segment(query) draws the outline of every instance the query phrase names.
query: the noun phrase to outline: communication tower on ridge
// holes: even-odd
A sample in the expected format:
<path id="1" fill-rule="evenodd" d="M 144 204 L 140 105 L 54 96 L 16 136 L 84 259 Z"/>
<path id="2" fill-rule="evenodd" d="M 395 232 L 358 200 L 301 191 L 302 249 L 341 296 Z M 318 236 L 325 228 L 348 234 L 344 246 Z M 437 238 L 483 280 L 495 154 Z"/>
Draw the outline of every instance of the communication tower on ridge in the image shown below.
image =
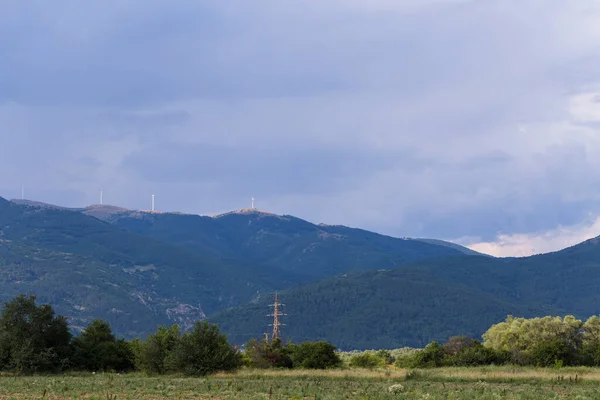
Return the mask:
<path id="1" fill-rule="evenodd" d="M 273 317 L 273 324 L 269 325 L 273 327 L 273 331 L 271 336 L 271 340 L 278 339 L 276 338 L 281 338 L 281 326 L 286 326 L 280 322 L 279 317 L 287 314 L 282 313 L 280 307 L 285 305 L 279 302 L 278 291 L 275 294 L 275 302 L 270 306 L 273 307 L 273 313 L 268 315 Z"/>

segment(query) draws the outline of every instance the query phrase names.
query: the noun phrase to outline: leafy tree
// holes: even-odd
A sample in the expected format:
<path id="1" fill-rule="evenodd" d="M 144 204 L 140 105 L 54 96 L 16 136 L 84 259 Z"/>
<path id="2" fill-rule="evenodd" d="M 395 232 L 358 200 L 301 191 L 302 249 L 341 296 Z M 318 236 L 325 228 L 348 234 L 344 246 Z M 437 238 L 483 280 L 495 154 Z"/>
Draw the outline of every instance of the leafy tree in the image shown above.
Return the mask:
<path id="1" fill-rule="evenodd" d="M 58 371 L 68 366 L 70 349 L 69 345 L 71 338 L 65 317 L 55 315 L 53 308 L 49 305 L 35 306 L 35 296 L 20 295 L 10 301 L 5 303 L 0 318 L 0 365 L 5 369 L 22 373 L 45 372 Z"/>
<path id="2" fill-rule="evenodd" d="M 579 362 L 585 365 L 594 366 L 600 366 L 600 318 L 597 316 L 591 316 L 584 324 L 582 328 L 582 346 L 579 353 Z"/>
<path id="3" fill-rule="evenodd" d="M 174 325 L 168 328 L 164 326 L 160 326 L 154 334 L 149 335 L 145 342 L 140 341 L 134 345 L 135 364 L 138 369 L 149 374 L 164 374 L 175 364 L 173 351 L 181 338 L 180 329 L 178 325 Z"/>
<path id="4" fill-rule="evenodd" d="M 317 369 L 322 369 L 335 368 L 341 366 L 341 360 L 337 354 L 335 353 L 336 347 L 325 341 L 321 341 L 317 342 L 304 342 L 297 345 L 289 345 L 294 368 Z"/>
<path id="5" fill-rule="evenodd" d="M 354 355 L 350 358 L 349 365 L 352 367 L 363 368 L 367 368 L 371 369 L 384 365 L 384 360 L 373 353 L 364 352 L 364 353 Z"/>
<path id="6" fill-rule="evenodd" d="M 293 362 L 290 356 L 290 350 L 288 346 L 284 346 L 282 340 L 277 338 L 268 343 L 265 339 L 259 341 L 252 339 L 246 343 L 245 350 L 246 364 L 251 367 L 260 368 L 293 368 Z"/>
<path id="7" fill-rule="evenodd" d="M 542 362 L 551 354 L 562 355 L 564 363 L 573 363 L 582 344 L 582 336 L 581 332 L 583 325 L 581 321 L 572 316 L 561 317 L 549 317 L 527 319 L 508 316 L 506 321 L 492 326 L 483 336 L 485 346 L 499 353 L 509 354 L 509 361 L 518 364 L 528 364 Z M 559 341 L 562 345 L 558 346 Z"/>
<path id="8" fill-rule="evenodd" d="M 101 320 L 94 320 L 81 334 L 73 340 L 73 344 L 76 368 L 93 371 L 126 371 L 132 369 L 134 356 L 130 347 L 124 340 L 117 340 L 114 335 L 108 323 Z"/>
<path id="9" fill-rule="evenodd" d="M 424 349 L 417 352 L 411 355 L 403 357 L 399 357 L 396 361 L 396 366 L 403 368 L 429 368 L 440 367 L 444 365 L 444 360 L 445 354 L 444 347 L 437 342 L 433 341 L 427 345 Z"/>
<path id="10" fill-rule="evenodd" d="M 481 342 L 466 336 L 460 336 L 456 337 L 451 337 L 443 346 L 445 354 L 444 357 L 444 365 L 461 366 L 473 366 L 486 365 L 494 363 L 502 363 L 502 359 L 491 349 L 484 347 Z"/>
<path id="11" fill-rule="evenodd" d="M 189 375 L 202 376 L 221 371 L 230 371 L 238 369 L 241 365 L 241 354 L 229 344 L 225 335 L 221 334 L 217 326 L 206 322 L 197 322 L 192 332 L 187 333 L 183 335 L 176 345 L 173 351 L 173 362 L 176 369 Z"/>
<path id="12" fill-rule="evenodd" d="M 531 363 L 542 367 L 546 367 L 554 365 L 558 362 L 566 364 L 573 364 L 574 358 L 573 352 L 564 341 L 557 338 L 555 338 L 536 343 L 530 351 Z"/>

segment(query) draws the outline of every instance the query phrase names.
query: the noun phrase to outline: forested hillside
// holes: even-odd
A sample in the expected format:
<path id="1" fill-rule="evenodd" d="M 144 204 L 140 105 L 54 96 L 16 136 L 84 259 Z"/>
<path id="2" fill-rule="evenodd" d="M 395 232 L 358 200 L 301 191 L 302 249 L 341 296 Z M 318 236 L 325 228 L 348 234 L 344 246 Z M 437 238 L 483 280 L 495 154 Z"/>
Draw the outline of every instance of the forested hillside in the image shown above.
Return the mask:
<path id="1" fill-rule="evenodd" d="M 274 290 L 280 290 L 285 307 L 284 334 L 292 340 L 327 340 L 345 349 L 387 347 L 422 346 L 434 339 L 444 341 L 451 335 L 480 336 L 487 327 L 509 314 L 520 316 L 573 314 L 581 318 L 600 313 L 597 289 L 600 285 L 600 240 L 594 239 L 560 252 L 530 257 L 501 259 L 476 255 L 461 247 L 430 239 L 398 239 L 344 226 L 316 225 L 291 216 L 279 216 L 255 210 L 244 210 L 215 217 L 134 211 L 108 206 L 68 209 L 42 204 L 21 204 L 0 200 L 0 284 L 2 300 L 23 293 L 36 294 L 41 301 L 52 303 L 60 313 L 68 316 L 73 327 L 82 327 L 93 318 L 106 318 L 120 335 L 135 336 L 152 331 L 161 323 L 180 323 L 185 328 L 208 315 L 230 335 L 233 342 L 242 343 L 269 330 L 269 308 Z"/>
<path id="2" fill-rule="evenodd" d="M 316 225 L 292 216 L 280 216 L 255 210 L 243 210 L 214 217 L 169 213 L 157 213 L 153 214 L 133 212 L 111 214 L 105 219 L 118 226 L 140 234 L 150 236 L 186 247 L 194 251 L 226 259 L 242 259 L 294 273 L 305 282 L 349 271 L 391 268 L 406 262 L 426 258 L 475 253 L 463 247 L 455 245 L 449 246 L 446 242 L 430 243 L 421 240 L 401 239 L 343 226 Z"/>
<path id="3" fill-rule="evenodd" d="M 490 324 L 503 319 L 509 314 L 531 316 L 558 310 L 547 310 L 533 305 L 495 296 L 478 289 L 442 279 L 415 269 L 398 268 L 393 270 L 355 272 L 299 287 L 280 293 L 283 311 L 286 315 L 282 317 L 284 338 L 295 341 L 308 340 L 328 340 L 345 350 L 358 349 L 395 348 L 407 346 L 421 347 L 433 340 L 443 341 L 454 335 L 480 336 Z M 209 320 L 218 324 L 230 337 L 233 342 L 242 343 L 250 337 L 269 331 L 268 325 L 272 318 L 267 317 L 273 297 L 264 299 L 257 304 L 236 308 L 211 316 Z"/>
<path id="4" fill-rule="evenodd" d="M 36 294 L 41 301 L 52 303 L 60 313 L 69 317 L 70 324 L 75 327 L 85 326 L 92 318 L 103 318 L 110 322 L 118 334 L 133 336 L 153 331 L 159 323 L 179 323 L 186 328 L 196 320 L 223 309 L 256 301 L 268 293 L 350 270 L 389 267 L 411 260 L 450 254 L 461 254 L 460 249 L 414 241 L 396 239 L 364 231 L 342 227 L 317 226 L 293 217 L 283 217 L 253 210 L 228 214 L 214 218 L 182 214 L 133 211 L 111 206 L 96 206 L 79 209 L 69 209 L 44 203 L 24 201 L 10 202 L 0 198 L 0 301 L 21 293 Z"/>
<path id="5" fill-rule="evenodd" d="M 291 281 L 283 273 L 262 268 L 253 271 L 251 263 L 217 260 L 169 243 L 132 233 L 110 224 L 74 211 L 17 205 L 0 198 L 0 297 L 4 300 L 19 293 L 36 294 L 41 301 L 48 301 L 69 318 L 72 325 L 79 326 L 94 318 L 104 318 L 111 322 L 119 333 L 129 335 L 140 334 L 153 330 L 157 324 L 169 321 L 181 323 L 185 326 L 220 308 L 248 302 L 260 291 L 278 287 L 268 285 L 269 279 L 274 283 Z"/>
<path id="6" fill-rule="evenodd" d="M 304 337 L 329 340 L 344 348 L 390 348 L 406 346 L 421 346 L 432 340 L 445 341 L 449 335 L 464 334 L 479 337 L 489 324 L 502 319 L 509 314 L 520 316 L 535 316 L 573 314 L 582 319 L 600 313 L 598 290 L 600 286 L 600 239 L 596 238 L 559 252 L 523 258 L 496 259 L 489 257 L 448 257 L 411 262 L 391 271 L 369 271 L 343 275 L 283 292 L 281 296 L 285 304 L 287 337 L 294 340 Z M 261 303 L 217 314 L 210 319 L 221 324 L 224 330 L 232 335 L 233 340 L 241 341 L 244 336 L 266 328 L 267 318 L 262 316 L 268 308 L 269 300 Z"/>

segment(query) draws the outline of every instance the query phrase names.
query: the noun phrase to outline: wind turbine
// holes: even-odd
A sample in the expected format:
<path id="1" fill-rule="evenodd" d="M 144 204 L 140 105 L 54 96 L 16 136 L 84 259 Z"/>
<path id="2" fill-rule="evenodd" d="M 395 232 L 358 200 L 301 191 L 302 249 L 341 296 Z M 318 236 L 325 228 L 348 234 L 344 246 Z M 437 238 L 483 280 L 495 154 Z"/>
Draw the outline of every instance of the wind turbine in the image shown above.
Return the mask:
<path id="1" fill-rule="evenodd" d="M 255 209 L 255 200 L 253 196 L 251 199 L 251 202 L 252 200 L 251 207 L 253 209 Z"/>

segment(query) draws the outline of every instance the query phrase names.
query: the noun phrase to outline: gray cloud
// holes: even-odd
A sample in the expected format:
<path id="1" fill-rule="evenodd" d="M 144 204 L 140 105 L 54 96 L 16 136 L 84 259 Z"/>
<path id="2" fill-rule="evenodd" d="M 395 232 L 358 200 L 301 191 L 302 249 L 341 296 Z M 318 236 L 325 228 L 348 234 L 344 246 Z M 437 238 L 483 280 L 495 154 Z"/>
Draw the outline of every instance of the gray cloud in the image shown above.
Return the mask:
<path id="1" fill-rule="evenodd" d="M 324 222 L 351 224 L 401 236 L 476 237 L 491 241 L 495 235 L 550 230 L 559 225 L 574 225 L 599 212 L 600 112 L 595 98 L 600 91 L 598 2 L 590 1 L 387 1 L 360 2 L 352 0 L 284 2 L 270 0 L 217 2 L 213 1 L 112 0 L 96 3 L 62 0 L 52 2 L 8 0 L 0 17 L 0 169 L 2 196 L 17 197 L 23 182 L 38 199 L 77 206 L 96 201 L 99 189 L 103 187 L 107 201 L 130 207 L 145 207 L 150 193 L 157 193 L 163 208 L 193 212 L 217 212 L 244 206 L 251 194 L 260 199 L 261 207 Z"/>

